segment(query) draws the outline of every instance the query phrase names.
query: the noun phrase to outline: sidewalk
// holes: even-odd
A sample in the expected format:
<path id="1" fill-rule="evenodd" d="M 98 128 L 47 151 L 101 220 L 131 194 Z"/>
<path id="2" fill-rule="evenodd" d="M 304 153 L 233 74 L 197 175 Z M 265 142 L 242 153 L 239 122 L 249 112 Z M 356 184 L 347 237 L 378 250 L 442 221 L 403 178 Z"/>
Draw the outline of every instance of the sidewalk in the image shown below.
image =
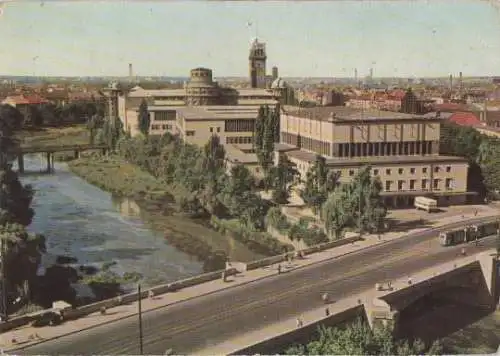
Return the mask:
<path id="1" fill-rule="evenodd" d="M 408 287 L 408 279 L 401 278 L 393 281 L 391 291 L 376 291 L 374 287 L 363 292 L 339 300 L 319 308 L 314 309 L 296 316 L 247 333 L 204 349 L 197 350 L 191 355 L 229 355 L 264 341 L 297 329 L 297 318 L 301 319 L 304 327 L 317 323 L 326 318 L 326 308 L 328 307 L 330 315 L 334 315 L 362 304 L 369 308 L 371 307 L 375 298 L 379 298 L 386 294 L 394 293 Z M 455 261 L 446 263 L 426 269 L 412 276 L 413 286 L 427 280 L 438 274 L 445 274 L 457 267 L 476 261 L 476 255 L 457 258 Z"/>
<path id="2" fill-rule="evenodd" d="M 137 303 L 118 306 L 108 310 L 106 314 L 94 313 L 76 320 L 69 321 L 57 326 L 49 327 L 35 328 L 28 325 L 5 332 L 0 337 L 0 347 L 6 350 L 13 349 L 74 333 L 103 324 L 110 323 L 134 315 L 137 311 Z M 225 283 L 220 280 L 215 280 L 169 293 L 157 296 L 152 299 L 142 299 L 142 310 L 145 312 L 187 300 L 258 280 L 269 276 L 276 275 L 278 264 L 246 272 L 232 277 L 232 283 Z M 282 266 L 285 270 L 289 270 L 306 266 L 347 254 L 369 247 L 388 242 L 405 235 L 418 232 L 464 220 L 463 216 L 455 216 L 433 222 L 433 226 L 418 229 L 414 229 L 404 232 L 394 232 L 382 234 L 380 241 L 376 235 L 363 235 L 364 240 L 309 255 L 304 260 L 295 260 L 290 264 L 283 263 Z M 497 216 L 497 211 L 480 212 L 477 216 L 465 216 L 465 220 L 475 218 Z"/>

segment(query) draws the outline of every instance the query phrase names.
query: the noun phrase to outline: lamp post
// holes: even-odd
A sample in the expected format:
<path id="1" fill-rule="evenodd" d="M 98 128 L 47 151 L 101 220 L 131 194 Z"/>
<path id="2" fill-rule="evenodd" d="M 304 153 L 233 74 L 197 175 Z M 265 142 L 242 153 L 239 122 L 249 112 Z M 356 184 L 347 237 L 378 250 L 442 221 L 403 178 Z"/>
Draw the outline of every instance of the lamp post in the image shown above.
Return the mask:
<path id="1" fill-rule="evenodd" d="M 3 314 L 2 317 L 2 321 L 4 322 L 8 321 L 7 300 L 6 280 L 5 277 L 5 250 L 4 248 L 5 244 L 3 238 L 0 237 L 0 254 L 2 281 L 2 310 Z M 2 194 L 0 190 L 0 192 L 0 197 Z"/>
<path id="2" fill-rule="evenodd" d="M 143 355 L 143 336 L 142 315 L 142 302 L 141 287 L 139 283 L 138 286 L 137 290 L 138 296 L 138 317 L 139 337 L 139 347 L 140 355 Z"/>

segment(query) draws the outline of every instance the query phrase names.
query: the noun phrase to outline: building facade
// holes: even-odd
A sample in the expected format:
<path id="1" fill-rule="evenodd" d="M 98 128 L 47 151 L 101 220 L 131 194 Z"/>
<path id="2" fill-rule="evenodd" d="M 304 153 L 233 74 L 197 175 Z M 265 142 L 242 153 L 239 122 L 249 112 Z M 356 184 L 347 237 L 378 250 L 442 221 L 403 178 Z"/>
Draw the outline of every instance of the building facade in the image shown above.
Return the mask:
<path id="1" fill-rule="evenodd" d="M 439 155 L 439 147 L 441 118 L 387 112 L 358 110 L 346 107 L 327 107 L 300 109 L 285 107 L 280 119 L 280 144 L 278 149 L 297 165 L 299 171 L 304 180 L 309 167 L 314 163 L 316 155 L 325 156 L 328 167 L 340 173 L 340 181 L 349 181 L 361 167 L 368 165 L 372 166 L 372 175 L 380 177 L 383 187 L 383 194 L 389 207 L 396 207 L 412 205 L 415 196 L 427 196 L 436 198 L 443 205 L 464 203 L 468 195 L 467 187 L 468 164 L 465 158 Z"/>

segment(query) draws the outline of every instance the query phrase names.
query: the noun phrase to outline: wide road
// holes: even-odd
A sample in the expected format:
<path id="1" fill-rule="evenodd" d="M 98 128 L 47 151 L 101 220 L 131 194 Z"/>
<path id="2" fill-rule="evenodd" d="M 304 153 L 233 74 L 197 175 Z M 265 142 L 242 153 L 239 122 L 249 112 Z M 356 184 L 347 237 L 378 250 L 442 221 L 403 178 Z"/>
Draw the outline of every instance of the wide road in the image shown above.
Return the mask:
<path id="1" fill-rule="evenodd" d="M 339 299 L 374 288 L 376 282 L 404 277 L 423 269 L 455 259 L 463 246 L 440 247 L 437 240 L 437 230 L 412 234 L 382 245 L 374 246 L 346 256 L 336 258 L 244 285 L 224 290 L 211 295 L 194 299 L 143 314 L 144 342 L 144 354 L 163 354 L 170 348 L 176 354 L 192 353 L 248 331 L 291 317 L 322 305 L 321 294 L 327 290 L 334 299 Z M 35 345 L 15 352 L 17 354 L 77 354 L 81 355 L 102 354 L 108 355 L 139 354 L 137 316 Z M 482 241 L 481 246 L 468 246 L 470 254 L 493 248 L 495 238 L 489 238 Z M 448 225 L 447 228 L 461 225 L 457 223 Z"/>

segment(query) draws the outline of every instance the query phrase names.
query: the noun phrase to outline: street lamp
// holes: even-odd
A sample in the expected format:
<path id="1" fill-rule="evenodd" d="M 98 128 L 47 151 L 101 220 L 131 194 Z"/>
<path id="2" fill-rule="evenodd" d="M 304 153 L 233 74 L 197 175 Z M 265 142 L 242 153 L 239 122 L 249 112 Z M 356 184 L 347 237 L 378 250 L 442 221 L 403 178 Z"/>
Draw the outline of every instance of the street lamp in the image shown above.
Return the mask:
<path id="1" fill-rule="evenodd" d="M 6 280 L 5 277 L 5 252 L 4 245 L 5 247 L 4 239 L 0 237 L 0 256 L 2 285 L 2 312 L 3 310 L 2 321 L 4 322 L 8 321 L 7 300 Z M 2 195 L 1 191 L 0 190 L 0 195 Z M 1 210 L 1 205 L 0 208 Z"/>
<path id="2" fill-rule="evenodd" d="M 139 337 L 139 347 L 140 355 L 143 355 L 143 336 L 142 315 L 142 300 L 141 287 L 139 283 L 137 288 L 138 300 L 138 317 Z"/>

